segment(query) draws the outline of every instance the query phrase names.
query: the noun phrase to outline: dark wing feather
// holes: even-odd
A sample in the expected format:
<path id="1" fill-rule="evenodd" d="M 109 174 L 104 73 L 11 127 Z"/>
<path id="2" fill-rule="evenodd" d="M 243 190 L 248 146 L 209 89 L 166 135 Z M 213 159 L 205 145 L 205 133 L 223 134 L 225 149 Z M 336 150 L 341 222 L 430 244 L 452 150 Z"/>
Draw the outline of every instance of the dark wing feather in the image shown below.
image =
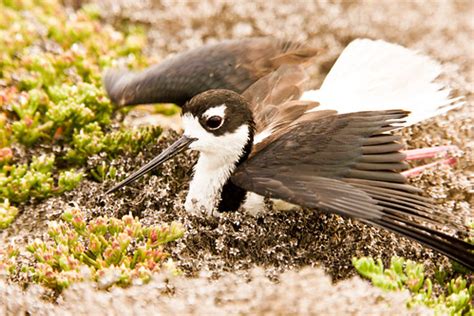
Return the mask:
<path id="1" fill-rule="evenodd" d="M 455 225 L 447 215 L 432 205 L 430 200 L 417 195 L 417 189 L 405 183 L 406 179 L 398 172 L 408 167 L 404 161 L 405 155 L 399 152 L 402 147 L 397 143 L 399 136 L 388 134 L 408 113 L 400 110 L 374 112 L 361 112 L 338 115 L 323 115 L 320 119 L 306 120 L 302 117 L 300 121 L 287 126 L 287 130 L 260 148 L 252 157 L 237 168 L 232 178 L 233 183 L 247 190 L 269 197 L 281 199 L 305 207 L 317 209 L 359 219 L 365 223 L 383 227 L 419 242 L 440 252 L 474 270 L 474 256 L 471 252 L 474 246 L 429 227 L 429 225 L 441 225 L 458 230 L 462 225 Z"/>
<path id="2" fill-rule="evenodd" d="M 304 85 L 307 81 L 308 77 L 301 65 L 290 65 L 286 64 L 281 66 L 273 72 L 261 78 L 247 89 L 242 95 L 249 103 L 253 114 L 256 127 L 256 133 L 267 131 L 273 133 L 281 126 L 287 126 L 301 116 L 308 110 L 316 106 L 317 103 L 309 101 L 298 101 L 304 90 Z"/>
<path id="3" fill-rule="evenodd" d="M 212 89 L 228 89 L 240 93 L 244 91 L 257 80 L 285 64 L 305 64 L 317 54 L 317 50 L 302 43 L 278 40 L 268 37 L 225 41 L 215 44 L 206 45 L 177 55 L 140 72 L 132 72 L 122 69 L 109 70 L 104 77 L 104 85 L 111 100 L 120 105 L 127 105 L 166 102 L 182 105 L 194 96 L 202 92 Z"/>
<path id="4" fill-rule="evenodd" d="M 307 113 L 307 111 L 318 106 L 318 102 L 299 100 L 304 91 L 304 86 L 308 79 L 308 77 L 304 69 L 301 65 L 294 65 L 284 64 L 275 71 L 261 78 L 247 89 L 242 95 L 248 101 L 253 115 L 257 137 L 260 133 L 268 135 L 264 141 L 257 143 L 252 150 L 251 156 L 269 143 L 278 138 L 291 127 L 306 121 L 313 121 L 338 113 L 333 110 L 320 111 Z"/>

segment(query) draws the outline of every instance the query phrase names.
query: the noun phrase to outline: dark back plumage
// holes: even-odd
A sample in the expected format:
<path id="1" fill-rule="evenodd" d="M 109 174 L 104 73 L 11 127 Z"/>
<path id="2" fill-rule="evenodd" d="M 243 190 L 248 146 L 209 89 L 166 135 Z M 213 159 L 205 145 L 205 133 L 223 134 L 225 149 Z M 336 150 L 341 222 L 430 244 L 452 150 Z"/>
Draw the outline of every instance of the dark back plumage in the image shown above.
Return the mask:
<path id="1" fill-rule="evenodd" d="M 342 114 L 329 110 L 305 112 L 318 104 L 298 101 L 305 79 L 300 73 L 298 66 L 283 66 L 279 70 L 260 79 L 243 94 L 250 101 L 258 131 L 271 131 L 270 135 L 254 146 L 248 159 L 238 166 L 231 178 L 232 182 L 240 188 L 268 197 L 282 199 L 288 202 L 357 219 L 368 224 L 382 227 L 417 241 L 440 252 L 474 270 L 474 245 L 439 231 L 435 227 L 449 228 L 455 232 L 467 233 L 467 228 L 456 224 L 448 214 L 436 207 L 430 199 L 420 196 L 418 189 L 406 183 L 407 179 L 399 172 L 408 168 L 402 151 L 401 137 L 389 133 L 403 123 L 409 112 L 401 110 L 371 111 Z"/>

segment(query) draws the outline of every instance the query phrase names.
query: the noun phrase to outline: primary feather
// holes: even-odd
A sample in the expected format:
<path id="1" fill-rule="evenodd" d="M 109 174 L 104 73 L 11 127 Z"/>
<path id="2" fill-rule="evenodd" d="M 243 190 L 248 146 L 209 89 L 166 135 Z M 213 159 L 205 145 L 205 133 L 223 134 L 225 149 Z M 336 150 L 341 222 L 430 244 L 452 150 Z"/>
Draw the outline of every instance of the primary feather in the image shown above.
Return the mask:
<path id="1" fill-rule="evenodd" d="M 474 268 L 473 245 L 430 227 L 430 225 L 452 228 L 456 231 L 464 231 L 465 227 L 457 225 L 444 210 L 437 208 L 431 201 L 416 194 L 417 189 L 405 183 L 406 179 L 399 171 L 407 168 L 404 154 L 399 151 L 403 146 L 399 144 L 400 136 L 390 134 L 403 120 L 409 113 L 402 110 L 386 110 L 336 114 L 326 111 L 321 117 L 310 120 L 296 120 L 287 130 L 269 141 L 264 141 L 255 146 L 253 154 L 237 168 L 231 178 L 232 182 L 239 187 L 263 196 L 279 199 L 308 208 L 312 208 L 358 219 L 365 223 L 382 227 L 417 241 L 440 252 L 472 269 Z M 318 112 L 304 114 L 309 116 Z"/>
<path id="2" fill-rule="evenodd" d="M 315 101 L 321 104 L 313 110 L 323 110 L 327 109 L 336 110 L 340 113 L 347 113 L 359 111 L 372 111 L 399 108 L 411 112 L 403 126 L 408 126 L 444 113 L 463 104 L 460 98 L 450 98 L 450 90 L 434 80 L 442 73 L 440 64 L 428 57 L 399 45 L 388 43 L 382 40 L 356 39 L 345 48 L 328 74 L 319 90 L 311 90 L 304 93 L 301 99 Z"/>

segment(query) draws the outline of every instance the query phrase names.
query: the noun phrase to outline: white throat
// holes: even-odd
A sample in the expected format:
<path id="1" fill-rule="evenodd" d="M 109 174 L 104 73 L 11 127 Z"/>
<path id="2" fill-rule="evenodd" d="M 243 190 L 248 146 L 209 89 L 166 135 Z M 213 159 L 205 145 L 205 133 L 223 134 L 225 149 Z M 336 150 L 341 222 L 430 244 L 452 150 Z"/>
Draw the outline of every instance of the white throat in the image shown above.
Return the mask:
<path id="1" fill-rule="evenodd" d="M 233 160 L 228 160 L 218 156 L 201 153 L 197 163 L 194 168 L 194 175 L 191 181 L 188 194 L 186 198 L 185 207 L 186 211 L 194 213 L 204 211 L 208 214 L 211 214 L 220 201 L 222 189 L 224 185 L 231 175 L 235 168 L 235 161 L 238 161 L 240 155 L 235 155 Z"/>
<path id="2" fill-rule="evenodd" d="M 197 138 L 198 140 L 191 144 L 190 148 L 200 152 L 199 158 L 197 163 L 194 167 L 194 175 L 191 181 L 188 194 L 186 198 L 185 207 L 186 211 L 194 213 L 204 211 L 208 214 L 212 214 L 220 201 L 222 189 L 225 184 L 235 169 L 236 165 L 243 153 L 249 138 L 249 125 L 243 125 L 231 133 L 226 133 L 220 136 L 216 136 L 204 130 L 196 118 L 190 115 L 184 115 L 183 122 L 186 136 Z"/>

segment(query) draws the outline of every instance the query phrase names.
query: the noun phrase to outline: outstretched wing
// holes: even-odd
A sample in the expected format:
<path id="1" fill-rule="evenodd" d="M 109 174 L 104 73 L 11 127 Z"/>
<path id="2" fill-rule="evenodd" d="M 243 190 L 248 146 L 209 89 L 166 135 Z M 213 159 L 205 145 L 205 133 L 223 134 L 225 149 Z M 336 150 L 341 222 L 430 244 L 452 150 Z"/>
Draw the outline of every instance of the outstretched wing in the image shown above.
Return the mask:
<path id="1" fill-rule="evenodd" d="M 305 92 L 301 99 L 317 101 L 321 105 L 315 110 L 328 109 L 336 110 L 340 113 L 348 113 L 356 111 L 376 111 L 400 108 L 411 112 L 403 126 L 408 126 L 447 112 L 463 105 L 462 98 L 454 98 L 450 96 L 451 90 L 435 80 L 441 73 L 442 67 L 438 62 L 429 57 L 399 45 L 380 40 L 356 39 L 349 44 L 340 55 L 319 89 Z"/>
<path id="2" fill-rule="evenodd" d="M 470 268 L 474 268 L 474 256 L 469 252 L 474 246 L 428 227 L 417 223 L 450 224 L 449 218 L 431 204 L 429 200 L 416 194 L 417 189 L 405 183 L 407 179 L 398 172 L 408 167 L 404 161 L 405 155 L 399 152 L 403 145 L 397 143 L 399 136 L 388 134 L 409 114 L 401 110 L 361 112 L 337 115 L 333 114 L 325 115 L 315 120 L 304 120 L 303 116 L 275 139 L 265 144 L 248 160 L 238 167 L 231 180 L 240 187 L 264 196 L 281 199 L 305 207 L 319 209 L 358 219 L 366 223 L 383 227 L 420 242 L 462 263 Z"/>
<path id="3" fill-rule="evenodd" d="M 183 105 L 187 100 L 200 93 L 212 89 L 228 89 L 240 93 L 244 91 L 257 80 L 285 64 L 303 64 L 309 61 L 317 54 L 317 50 L 302 43 L 298 43 L 266 37 L 224 41 L 216 44 L 207 45 L 177 55 L 149 68 L 139 72 L 132 72 L 122 69 L 109 70 L 104 77 L 104 85 L 111 100 L 120 105 L 146 104 L 148 103 L 167 102 Z"/>
<path id="4" fill-rule="evenodd" d="M 264 133 L 269 134 L 274 133 L 276 129 L 281 126 L 286 126 L 301 116 L 308 110 L 317 106 L 317 103 L 310 101 L 298 101 L 304 90 L 304 84 L 308 81 L 308 76 L 301 65 L 290 65 L 286 64 L 281 66 L 273 72 L 263 77 L 249 87 L 242 95 L 249 102 L 256 126 L 256 133 Z"/>

